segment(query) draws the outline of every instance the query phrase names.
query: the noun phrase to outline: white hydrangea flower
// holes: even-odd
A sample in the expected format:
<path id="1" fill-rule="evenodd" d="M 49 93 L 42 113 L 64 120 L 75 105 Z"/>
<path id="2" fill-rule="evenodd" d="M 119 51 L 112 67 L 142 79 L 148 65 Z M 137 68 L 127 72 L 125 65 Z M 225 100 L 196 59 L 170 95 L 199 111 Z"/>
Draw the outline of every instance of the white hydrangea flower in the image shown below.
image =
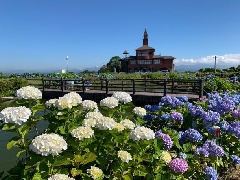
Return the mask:
<path id="1" fill-rule="evenodd" d="M 0 112 L 0 120 L 1 120 L 5 123 L 12 123 L 20 125 L 24 122 L 26 122 L 28 120 L 32 113 L 30 109 L 25 107 L 26 106 L 21 106 L 17 107 L 8 107 L 4 109 Z"/>
<path id="2" fill-rule="evenodd" d="M 91 138 L 93 136 L 94 132 L 90 127 L 79 126 L 79 127 L 72 130 L 71 133 L 72 136 L 80 140 L 84 139 L 85 138 Z"/>
<path id="3" fill-rule="evenodd" d="M 118 99 L 119 102 L 123 102 L 125 104 L 132 101 L 132 99 L 131 95 L 125 92 L 114 92 L 112 96 L 112 97 L 116 97 L 114 98 Z"/>
<path id="4" fill-rule="evenodd" d="M 101 130 L 112 130 L 116 127 L 116 123 L 114 119 L 109 117 L 103 117 L 99 119 L 98 119 L 96 123 L 95 127 L 99 128 Z"/>
<path id="5" fill-rule="evenodd" d="M 114 130 L 115 129 L 119 132 L 123 131 L 125 128 L 121 123 L 116 123 L 115 126 Z"/>
<path id="6" fill-rule="evenodd" d="M 92 118 L 91 120 L 90 118 L 88 119 L 85 118 L 83 121 L 83 126 L 88 127 L 95 127 L 97 120 L 97 119 Z"/>
<path id="7" fill-rule="evenodd" d="M 106 106 L 110 108 L 114 108 L 118 106 L 118 100 L 114 97 L 109 97 L 102 99 L 100 102 L 100 106 Z"/>
<path id="8" fill-rule="evenodd" d="M 96 120 L 100 118 L 105 117 L 101 114 L 102 113 L 98 111 L 96 112 L 88 112 L 85 117 L 87 119 L 95 119 Z"/>
<path id="9" fill-rule="evenodd" d="M 49 180 L 76 180 L 74 178 L 70 178 L 68 175 L 62 174 L 54 174 L 56 175 L 52 175 L 52 176 L 47 179 Z"/>
<path id="10" fill-rule="evenodd" d="M 131 159 L 132 161 L 132 157 L 131 154 L 126 151 L 124 151 L 120 150 L 119 152 L 118 150 L 118 156 L 123 162 L 127 162 L 128 163 Z"/>
<path id="11" fill-rule="evenodd" d="M 149 128 L 147 128 L 143 126 L 140 126 L 136 127 L 133 131 L 132 129 L 130 133 L 130 137 L 132 140 L 136 140 L 137 141 L 142 139 L 142 140 L 146 139 L 147 140 L 153 139 L 155 138 L 155 134 L 154 131 Z"/>
<path id="12" fill-rule="evenodd" d="M 125 128 L 130 129 L 134 129 L 136 125 L 130 120 L 129 119 L 125 119 L 120 122 Z"/>
<path id="13" fill-rule="evenodd" d="M 74 92 L 69 92 L 71 93 L 66 94 L 62 97 L 59 98 L 56 102 L 56 108 L 57 106 L 59 110 L 67 109 L 71 109 L 71 108 L 80 104 L 81 102 L 82 104 L 82 99 L 80 95 L 78 93 Z"/>
<path id="14" fill-rule="evenodd" d="M 91 110 L 99 108 L 98 107 L 96 102 L 89 100 L 85 100 L 82 102 L 83 110 Z"/>
<path id="15" fill-rule="evenodd" d="M 37 154 L 41 154 L 42 156 L 55 155 L 59 155 L 62 151 L 67 149 L 67 144 L 65 140 L 64 140 L 62 136 L 58 136 L 60 135 L 54 133 L 48 134 L 45 133 L 45 134 L 40 135 L 34 138 L 29 146 L 30 150 L 31 150 Z"/>
<path id="16" fill-rule="evenodd" d="M 42 93 L 39 89 L 32 86 L 26 86 L 24 87 L 23 87 L 17 90 L 16 95 L 18 100 L 19 99 L 33 99 L 37 100 L 38 99 L 42 99 Z"/>
<path id="17" fill-rule="evenodd" d="M 90 169 L 87 169 L 87 173 L 91 175 L 91 176 L 94 180 L 98 178 L 103 176 L 103 172 L 100 168 L 93 166 L 92 165 Z"/>
<path id="18" fill-rule="evenodd" d="M 146 115 L 146 110 L 143 108 L 139 107 L 135 107 L 133 110 L 134 114 L 138 115 L 138 116 L 142 117 Z"/>
<path id="19" fill-rule="evenodd" d="M 45 102 L 45 106 L 48 108 L 53 107 L 55 107 L 55 104 L 58 99 L 51 99 Z"/>

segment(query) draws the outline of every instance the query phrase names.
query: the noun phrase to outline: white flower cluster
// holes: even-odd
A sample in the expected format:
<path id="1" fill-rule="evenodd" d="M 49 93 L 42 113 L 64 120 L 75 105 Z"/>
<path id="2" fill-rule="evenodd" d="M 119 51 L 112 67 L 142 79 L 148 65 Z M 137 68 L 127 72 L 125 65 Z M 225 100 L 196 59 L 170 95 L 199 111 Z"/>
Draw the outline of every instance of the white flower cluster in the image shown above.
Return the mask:
<path id="1" fill-rule="evenodd" d="M 128 163 L 131 159 L 132 161 L 132 157 L 131 154 L 126 151 L 124 151 L 120 150 L 119 152 L 118 150 L 118 156 L 123 162 L 127 162 Z"/>
<path id="2" fill-rule="evenodd" d="M 132 121 L 128 119 L 125 119 L 120 122 L 125 128 L 130 129 L 134 129 L 135 127 L 135 125 Z"/>
<path id="3" fill-rule="evenodd" d="M 97 119 L 92 119 L 94 118 L 90 119 L 91 118 L 87 119 L 84 119 L 82 125 L 86 127 L 95 127 L 96 123 L 97 123 Z"/>
<path id="4" fill-rule="evenodd" d="M 100 168 L 93 166 L 92 165 L 90 169 L 87 169 L 87 173 L 89 173 L 94 180 L 103 176 L 103 172 Z"/>
<path id="5" fill-rule="evenodd" d="M 112 96 L 113 97 L 115 97 L 119 102 L 123 102 L 125 104 L 132 101 L 132 99 L 131 95 L 125 92 L 114 92 Z"/>
<path id="6" fill-rule="evenodd" d="M 69 92 L 71 93 L 66 94 L 62 97 L 59 98 L 56 102 L 56 106 L 57 106 L 59 110 L 67 109 L 71 109 L 71 108 L 80 104 L 81 102 L 82 104 L 82 99 L 80 95 L 78 93 L 74 92 Z"/>
<path id="7" fill-rule="evenodd" d="M 42 99 L 42 92 L 38 89 L 32 86 L 26 86 L 24 87 L 23 87 L 17 90 L 16 95 L 18 99 Z"/>
<path id="8" fill-rule="evenodd" d="M 45 104 L 47 108 L 53 107 L 57 106 L 55 104 L 58 99 L 51 99 L 47 101 L 46 100 Z"/>
<path id="9" fill-rule="evenodd" d="M 116 123 L 115 126 L 114 130 L 115 129 L 119 132 L 123 131 L 125 128 L 121 123 Z"/>
<path id="10" fill-rule="evenodd" d="M 54 174 L 56 175 L 52 175 L 52 176 L 47 179 L 49 180 L 76 180 L 74 178 L 70 178 L 70 177 L 64 174 Z"/>
<path id="11" fill-rule="evenodd" d="M 143 108 L 139 107 L 135 107 L 133 110 L 134 114 L 138 115 L 138 116 L 142 117 L 146 115 L 146 110 Z"/>
<path id="12" fill-rule="evenodd" d="M 93 136 L 94 132 L 90 127 L 79 126 L 79 127 L 72 130 L 71 133 L 72 136 L 80 140 L 84 139 L 85 138 L 91 138 Z"/>
<path id="13" fill-rule="evenodd" d="M 12 123 L 16 124 L 21 125 L 22 123 L 27 121 L 31 115 L 31 113 L 32 113 L 30 109 L 25 107 L 26 106 L 21 106 L 17 107 L 8 107 L 4 109 L 0 112 L 0 120 L 1 120 L 5 123 Z"/>
<path id="14" fill-rule="evenodd" d="M 91 110 L 98 109 L 97 103 L 93 101 L 89 100 L 85 100 L 82 102 L 83 110 Z"/>
<path id="15" fill-rule="evenodd" d="M 143 126 L 140 126 L 136 127 L 133 131 L 132 129 L 130 133 L 130 137 L 132 140 L 136 140 L 137 141 L 142 139 L 142 140 L 146 139 L 147 140 L 153 139 L 155 138 L 155 134 L 153 130 L 150 129 Z"/>
<path id="16" fill-rule="evenodd" d="M 98 112 L 88 112 L 85 117 L 87 119 L 95 119 L 96 120 L 103 117 L 104 116 L 100 113 L 102 112 L 96 111 Z"/>
<path id="17" fill-rule="evenodd" d="M 99 119 L 98 119 L 96 123 L 95 127 L 99 128 L 101 130 L 113 130 L 116 126 L 116 122 L 113 118 L 107 117 L 103 117 Z"/>
<path id="18" fill-rule="evenodd" d="M 41 154 L 43 156 L 54 155 L 52 156 L 60 154 L 62 151 L 67 149 L 67 144 L 63 137 L 58 135 L 54 133 L 50 133 L 52 134 L 43 134 L 38 136 L 34 138 L 29 146 L 30 150 L 31 150 L 37 154 Z"/>
<path id="19" fill-rule="evenodd" d="M 114 97 L 109 97 L 102 99 L 100 102 L 100 106 L 106 106 L 110 108 L 114 108 L 118 106 L 118 100 Z"/>

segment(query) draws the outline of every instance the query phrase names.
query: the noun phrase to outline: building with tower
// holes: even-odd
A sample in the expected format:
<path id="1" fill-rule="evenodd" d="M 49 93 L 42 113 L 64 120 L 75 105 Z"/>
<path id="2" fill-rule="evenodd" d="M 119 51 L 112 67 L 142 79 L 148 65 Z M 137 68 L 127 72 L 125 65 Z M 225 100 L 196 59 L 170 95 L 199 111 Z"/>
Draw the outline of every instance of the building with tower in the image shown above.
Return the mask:
<path id="1" fill-rule="evenodd" d="M 170 71 L 168 72 L 174 71 L 174 66 L 173 62 L 175 58 L 172 56 L 167 56 L 155 55 L 155 49 L 149 46 L 148 45 L 148 34 L 146 30 L 145 28 L 143 40 L 143 45 L 140 47 L 136 49 L 136 55 L 134 56 L 129 56 L 127 50 L 122 53 L 126 56 L 120 60 L 121 62 L 121 71 L 124 72 L 128 73 L 139 72 L 149 72 L 166 71 Z"/>

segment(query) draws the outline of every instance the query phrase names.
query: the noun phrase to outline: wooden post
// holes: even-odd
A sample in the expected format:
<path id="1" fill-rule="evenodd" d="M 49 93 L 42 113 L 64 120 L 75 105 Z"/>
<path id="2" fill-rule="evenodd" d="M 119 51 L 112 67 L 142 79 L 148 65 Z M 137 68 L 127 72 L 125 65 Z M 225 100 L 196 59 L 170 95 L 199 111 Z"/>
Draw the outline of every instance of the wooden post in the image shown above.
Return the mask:
<path id="1" fill-rule="evenodd" d="M 123 90 L 123 85 L 124 87 L 123 78 L 122 80 L 122 92 Z"/>
<path id="2" fill-rule="evenodd" d="M 106 94 L 108 94 L 109 90 L 109 81 L 110 80 L 106 79 Z"/>
<path id="3" fill-rule="evenodd" d="M 103 79 L 101 77 L 101 91 L 103 88 Z"/>
<path id="4" fill-rule="evenodd" d="M 173 94 L 174 84 L 174 79 L 172 77 L 172 82 L 171 91 Z"/>
<path id="5" fill-rule="evenodd" d="M 144 91 L 146 92 L 147 91 L 147 87 L 146 76 L 144 79 Z"/>
<path id="6" fill-rule="evenodd" d="M 132 80 L 133 84 L 133 96 L 135 93 L 135 79 Z"/>
<path id="7" fill-rule="evenodd" d="M 199 98 L 202 98 L 203 96 L 203 91 L 204 83 L 203 79 L 200 79 L 199 82 Z"/>
<path id="8" fill-rule="evenodd" d="M 166 96 L 166 91 L 167 83 L 165 78 L 164 81 L 164 94 L 162 95 Z"/>
<path id="9" fill-rule="evenodd" d="M 84 94 L 85 91 L 85 79 L 82 79 L 82 90 Z"/>

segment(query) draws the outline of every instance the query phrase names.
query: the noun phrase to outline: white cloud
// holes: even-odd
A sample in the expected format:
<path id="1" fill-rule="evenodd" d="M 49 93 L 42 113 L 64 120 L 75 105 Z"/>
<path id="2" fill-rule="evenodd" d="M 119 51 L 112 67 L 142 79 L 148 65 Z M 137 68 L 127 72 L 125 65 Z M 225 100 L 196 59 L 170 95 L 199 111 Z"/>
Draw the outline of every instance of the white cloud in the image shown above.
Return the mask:
<path id="1" fill-rule="evenodd" d="M 214 63 L 214 57 L 215 55 L 212 55 L 208 56 L 195 59 L 176 59 L 175 58 L 174 63 L 176 66 L 185 65 L 213 65 Z M 217 57 L 216 62 L 217 66 L 236 66 L 240 65 L 240 54 L 226 54 L 224 55 L 216 55 L 216 57 Z"/>

